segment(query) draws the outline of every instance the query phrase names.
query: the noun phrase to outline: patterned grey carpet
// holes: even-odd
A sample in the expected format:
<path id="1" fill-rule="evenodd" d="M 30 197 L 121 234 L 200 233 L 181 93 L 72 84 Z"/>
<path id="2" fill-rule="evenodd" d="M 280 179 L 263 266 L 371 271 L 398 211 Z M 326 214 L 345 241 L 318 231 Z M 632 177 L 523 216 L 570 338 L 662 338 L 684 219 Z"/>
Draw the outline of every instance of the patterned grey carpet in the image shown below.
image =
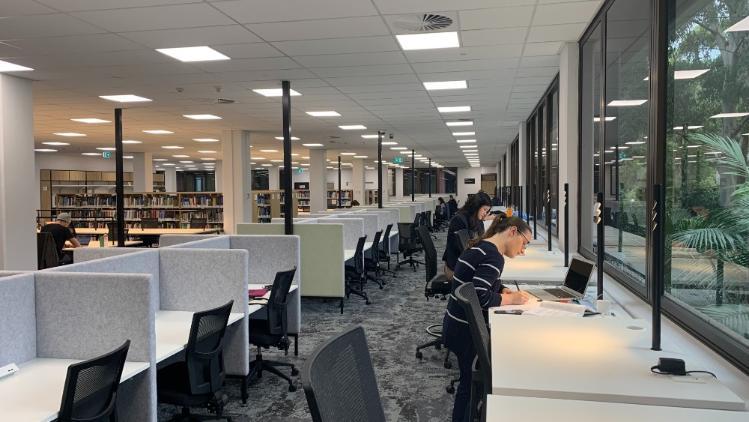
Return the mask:
<path id="1" fill-rule="evenodd" d="M 427 301 L 423 294 L 425 274 L 423 265 L 415 272 L 403 265 L 395 278 L 385 277 L 388 283 L 382 291 L 372 282 L 366 288 L 372 303 L 366 306 L 363 300 L 353 295 L 346 301 L 343 316 L 339 312 L 338 302 L 319 299 L 302 299 L 302 332 L 299 339 L 299 356 L 285 356 L 276 350 L 263 350 L 264 359 L 294 362 L 300 369 L 304 360 L 319 344 L 350 324 L 361 324 L 365 329 L 387 421 L 445 421 L 450 419 L 454 397 L 444 391 L 450 380 L 457 377 L 457 363 L 453 357 L 453 369 L 448 370 L 443 367 L 444 347 L 440 352 L 433 348 L 424 350 L 424 359 L 420 362 L 415 356 L 416 346 L 432 339 L 423 331 L 427 325 L 440 323 L 447 302 L 433 299 Z M 243 405 L 239 397 L 238 381 L 228 380 L 224 391 L 232 398 L 225 413 L 236 421 L 310 421 L 306 398 L 297 376 L 297 392 L 288 392 L 286 383 L 268 372 L 250 386 L 248 403 Z M 172 406 L 161 405 L 158 420 L 168 420 L 175 410 Z M 435 243 L 440 258 L 444 248 L 446 233 L 437 233 Z M 254 358 L 255 350 L 251 350 L 251 358 Z"/>

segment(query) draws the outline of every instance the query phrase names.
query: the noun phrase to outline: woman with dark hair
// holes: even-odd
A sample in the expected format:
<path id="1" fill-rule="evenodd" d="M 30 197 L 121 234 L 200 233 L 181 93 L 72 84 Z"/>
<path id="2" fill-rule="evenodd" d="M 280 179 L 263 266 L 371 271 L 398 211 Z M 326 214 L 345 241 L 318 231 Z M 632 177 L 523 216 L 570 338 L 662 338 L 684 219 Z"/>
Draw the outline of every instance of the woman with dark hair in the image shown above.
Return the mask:
<path id="1" fill-rule="evenodd" d="M 520 218 L 500 215 L 482 236 L 471 241 L 467 250 L 461 254 L 456 264 L 452 284 L 452 290 L 465 283 L 473 283 L 481 307 L 485 311 L 492 307 L 525 303 L 529 297 L 525 291 L 513 291 L 503 286 L 499 279 L 503 270 L 505 256 L 510 259 L 523 254 L 532 234 L 529 226 Z M 458 302 L 450 294 L 443 322 L 443 337 L 445 346 L 456 355 L 459 363 L 460 375 L 460 382 L 456 392 L 452 418 L 452 422 L 469 421 L 469 411 L 467 407 L 470 400 L 470 388 L 472 376 L 472 363 L 476 354 L 471 337 L 466 315 Z"/>
<path id="2" fill-rule="evenodd" d="M 471 232 L 471 237 L 477 237 L 484 233 L 484 229 L 483 220 L 486 219 L 491 208 L 491 201 L 489 197 L 486 193 L 480 191 L 476 194 L 469 197 L 463 207 L 451 218 L 448 228 L 448 232 L 445 251 L 442 258 L 445 264 L 444 268 L 444 272 L 447 278 L 451 278 L 456 263 L 458 258 L 463 251 L 460 240 L 455 232 L 466 229 Z"/>

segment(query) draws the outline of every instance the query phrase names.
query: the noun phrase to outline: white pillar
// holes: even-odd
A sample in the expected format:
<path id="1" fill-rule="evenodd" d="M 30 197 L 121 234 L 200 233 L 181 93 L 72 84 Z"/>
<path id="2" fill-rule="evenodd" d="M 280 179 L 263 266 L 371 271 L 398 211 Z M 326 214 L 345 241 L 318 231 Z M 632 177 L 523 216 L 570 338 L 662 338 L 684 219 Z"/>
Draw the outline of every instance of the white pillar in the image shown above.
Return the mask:
<path id="1" fill-rule="evenodd" d="M 578 88 L 579 54 L 578 44 L 574 42 L 568 42 L 562 48 L 560 54 L 559 94 L 559 199 L 558 221 L 560 225 L 559 236 L 559 247 L 563 250 L 565 232 L 562 226 L 564 219 L 564 184 L 569 183 L 569 197 L 568 201 L 569 215 L 569 245 L 571 251 L 576 251 L 578 243 L 578 167 Z"/>
<path id="2" fill-rule="evenodd" d="M 352 160 L 353 165 L 352 176 L 352 181 L 353 199 L 357 201 L 362 205 L 366 204 L 365 203 L 365 172 L 364 159 L 356 158 Z"/>
<path id="3" fill-rule="evenodd" d="M 152 153 L 148 152 L 144 152 L 140 153 L 133 153 L 133 188 L 134 192 L 153 192 L 153 168 Z"/>
<path id="4" fill-rule="evenodd" d="M 36 185 L 33 127 L 33 111 L 32 82 L 28 80 L 0 73 L 0 270 L 33 270 L 37 269 L 35 223 L 36 212 L 34 206 L 38 203 L 39 189 Z"/>
<path id="5" fill-rule="evenodd" d="M 177 186 L 176 169 L 173 167 L 166 167 L 164 171 L 165 175 L 165 192 L 177 192 Z"/>
<path id="6" fill-rule="evenodd" d="M 395 169 L 395 183 L 396 187 L 395 196 L 398 199 L 402 199 L 404 195 L 404 185 L 403 168 L 399 167 Z"/>
<path id="7" fill-rule="evenodd" d="M 388 165 L 385 163 L 383 163 L 382 168 L 382 186 L 383 206 L 389 202 L 390 193 L 390 189 L 391 183 L 389 177 Z"/>
<path id="8" fill-rule="evenodd" d="M 269 174 L 269 190 L 280 190 L 280 174 L 279 167 L 271 166 L 273 167 L 267 167 Z M 293 178 L 293 172 L 292 174 L 292 180 Z"/>
<path id="9" fill-rule="evenodd" d="M 327 210 L 327 174 L 326 149 L 309 149 L 309 155 L 310 159 L 309 176 L 310 204 L 310 213 L 318 212 Z"/>
<path id="10" fill-rule="evenodd" d="M 224 223 L 224 231 L 231 234 L 236 233 L 236 223 L 251 223 L 251 211 L 252 207 L 251 188 L 250 143 L 250 132 L 245 130 L 223 130 L 222 135 L 222 153 L 223 157 L 222 176 Z"/>
<path id="11" fill-rule="evenodd" d="M 220 160 L 218 160 L 214 163 L 216 163 L 214 172 L 215 188 L 215 192 L 221 193 L 222 191 L 222 167 L 223 169 L 222 163 L 224 163 Z"/>

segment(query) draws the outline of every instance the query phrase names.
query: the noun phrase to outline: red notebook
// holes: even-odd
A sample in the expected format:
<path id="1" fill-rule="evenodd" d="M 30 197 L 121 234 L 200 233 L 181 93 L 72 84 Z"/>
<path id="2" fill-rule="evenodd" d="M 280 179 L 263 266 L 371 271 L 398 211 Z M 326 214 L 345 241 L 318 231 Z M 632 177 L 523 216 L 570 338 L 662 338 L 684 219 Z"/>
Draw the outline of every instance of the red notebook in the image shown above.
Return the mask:
<path id="1" fill-rule="evenodd" d="M 248 290 L 248 294 L 250 298 L 259 298 L 263 296 L 267 293 L 267 289 L 263 288 L 259 289 L 250 289 Z"/>

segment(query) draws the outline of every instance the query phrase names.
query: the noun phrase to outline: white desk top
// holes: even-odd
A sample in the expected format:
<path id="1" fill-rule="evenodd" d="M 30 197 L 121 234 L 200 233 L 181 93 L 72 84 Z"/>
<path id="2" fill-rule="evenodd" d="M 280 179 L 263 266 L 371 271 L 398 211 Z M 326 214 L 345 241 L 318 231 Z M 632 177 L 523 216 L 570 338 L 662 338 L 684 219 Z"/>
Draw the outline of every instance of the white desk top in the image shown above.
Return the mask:
<path id="1" fill-rule="evenodd" d="M 266 306 L 267 302 L 264 300 L 259 300 L 257 298 L 249 300 L 249 314 L 252 314 L 262 309 Z M 264 288 L 265 284 L 260 284 L 250 283 L 248 285 L 248 289 L 259 289 Z M 298 290 L 299 285 L 290 285 L 289 295 L 290 294 Z M 270 289 L 266 294 L 262 296 L 262 299 L 269 299 L 270 295 Z"/>
<path id="2" fill-rule="evenodd" d="M 749 418 L 749 414 L 745 412 L 642 405 L 572 400 L 563 400 L 527 397 L 513 397 L 493 395 L 489 395 L 487 399 L 487 422 L 513 421 L 517 420 L 538 421 L 580 422 L 629 422 L 633 421 L 648 422 L 678 421 L 683 422 L 746 422 Z"/>
<path id="3" fill-rule="evenodd" d="M 19 365 L 19 371 L 15 374 L 0 380 L 0 420 L 4 421 L 23 422 L 51 421 L 56 419 L 59 411 L 68 365 L 81 362 L 81 360 L 36 358 Z M 121 379 L 122 382 L 149 368 L 149 362 L 126 362 Z"/>
<path id="4" fill-rule="evenodd" d="M 683 358 L 687 363 L 687 369 L 711 369 L 689 367 L 689 358 L 670 351 L 655 352 L 649 349 L 649 329 L 644 321 L 613 318 L 541 318 L 529 316 L 499 315 L 491 313 L 489 324 L 503 334 L 491 337 L 492 363 L 492 393 L 501 395 L 627 403 L 649 405 L 733 410 L 746 410 L 744 401 L 709 375 L 696 375 L 684 377 L 673 377 L 653 374 L 649 370 L 661 356 Z"/>
<path id="5" fill-rule="evenodd" d="M 505 259 L 504 269 L 501 278 L 503 282 L 508 282 L 514 280 L 521 281 L 555 283 L 562 284 L 568 271 L 568 267 L 564 267 L 563 259 L 552 259 L 536 258 L 524 256 L 519 256 L 511 259 Z"/>
<path id="6" fill-rule="evenodd" d="M 194 312 L 184 311 L 165 311 L 161 310 L 156 312 L 155 324 L 156 340 L 156 363 L 160 362 L 178 353 L 184 349 L 188 341 L 192 320 L 192 316 Z M 230 325 L 240 320 L 244 317 L 244 313 L 231 313 L 227 324 Z"/>

